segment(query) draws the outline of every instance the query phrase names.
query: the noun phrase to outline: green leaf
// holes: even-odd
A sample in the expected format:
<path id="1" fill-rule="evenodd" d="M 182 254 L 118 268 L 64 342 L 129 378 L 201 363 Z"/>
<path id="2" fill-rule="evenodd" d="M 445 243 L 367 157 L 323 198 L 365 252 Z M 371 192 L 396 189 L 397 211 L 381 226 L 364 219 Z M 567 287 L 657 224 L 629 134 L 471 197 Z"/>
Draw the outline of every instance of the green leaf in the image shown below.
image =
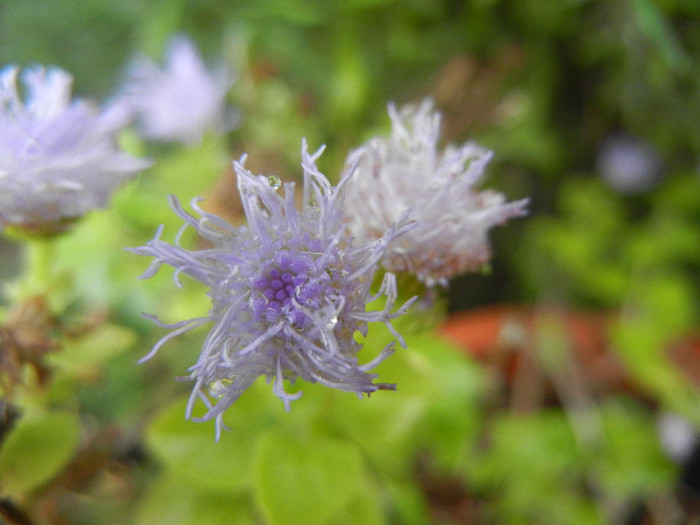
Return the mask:
<path id="1" fill-rule="evenodd" d="M 305 523 L 323 523 L 346 507 L 353 499 L 358 497 L 364 488 L 365 472 L 362 455 L 352 443 L 322 438 L 300 438 L 290 433 L 270 432 L 261 437 L 255 460 L 255 494 L 257 502 L 270 523 L 277 525 Z"/>
<path id="2" fill-rule="evenodd" d="M 248 498 L 243 495 L 239 495 L 209 490 L 203 488 L 182 483 L 178 475 L 170 473 L 160 477 L 147 493 L 138 510 L 134 521 L 135 525 L 248 525 L 255 522 L 252 507 Z"/>
<path id="3" fill-rule="evenodd" d="M 106 363 L 109 359 L 125 351 L 136 342 L 136 335 L 134 331 L 123 327 L 111 324 L 106 324 L 78 339 L 69 339 L 62 351 L 50 355 L 49 359 L 51 363 L 63 368 L 65 373 L 77 376 L 94 373 L 95 369 Z"/>
<path id="4" fill-rule="evenodd" d="M 605 448 L 599 470 L 606 494 L 629 498 L 662 493 L 670 489 L 676 475 L 674 466 L 665 456 L 661 449 L 654 419 L 638 405 L 618 400 L 610 400 L 602 408 Z"/>
<path id="5" fill-rule="evenodd" d="M 73 455 L 78 445 L 80 430 L 80 422 L 77 415 L 62 411 L 54 411 L 46 413 L 26 415 L 22 417 L 0 449 L 0 484 L 6 494 L 22 494 L 48 481 L 64 467 Z"/>
<path id="6" fill-rule="evenodd" d="M 250 473 L 253 449 L 256 441 L 269 425 L 275 425 L 274 411 L 265 404 L 265 394 L 273 398 L 271 392 L 254 392 L 252 386 L 229 411 L 232 420 L 231 431 L 223 434 L 219 442 L 215 441 L 214 422 L 202 423 L 185 420 L 187 398 L 178 399 L 155 418 L 146 435 L 146 443 L 155 455 L 187 486 L 202 486 L 221 491 L 238 491 L 248 489 L 251 483 Z M 277 412 L 282 412 L 281 403 Z"/>
<path id="7" fill-rule="evenodd" d="M 674 69 L 688 68 L 691 64 L 691 60 L 685 52 L 681 44 L 677 39 L 672 26 L 666 19 L 654 3 L 648 0 L 635 0 L 633 4 L 633 11 L 640 29 L 653 45 L 668 66 Z"/>
<path id="8" fill-rule="evenodd" d="M 462 462 L 470 442 L 475 439 L 479 417 L 479 399 L 483 390 L 484 380 L 480 369 L 470 362 L 460 350 L 442 340 L 433 333 L 423 334 L 411 334 L 408 338 L 408 348 L 399 350 L 374 370 L 379 376 L 378 380 L 397 384 L 396 391 L 377 391 L 370 398 L 360 399 L 349 393 L 328 391 L 329 409 L 322 423 L 335 434 L 354 440 L 384 480 L 404 480 L 411 472 L 418 452 L 427 452 L 440 468 L 453 469 Z M 383 347 L 382 329 L 375 333 L 371 327 L 366 348 Z"/>
<path id="9" fill-rule="evenodd" d="M 377 491 L 371 484 L 369 480 L 365 480 L 365 490 L 358 492 L 355 497 L 351 499 L 346 507 L 325 522 L 328 525 L 354 525 L 360 523 L 364 525 L 381 525 L 386 522 L 380 505 Z"/>
<path id="10" fill-rule="evenodd" d="M 162 159 L 152 169 L 152 177 L 154 181 L 176 193 L 186 202 L 195 197 L 204 195 L 210 191 L 212 186 L 223 174 L 229 166 L 224 140 L 222 136 L 212 133 L 204 135 L 201 142 L 195 146 L 179 148 L 170 155 Z"/>
<path id="11" fill-rule="evenodd" d="M 594 508 L 581 489 L 584 477 L 582 461 L 577 449 L 576 440 L 564 413 L 558 410 L 543 410 L 538 413 L 528 414 L 507 414 L 495 419 L 488 450 L 483 453 L 481 460 L 470 466 L 472 482 L 486 483 L 486 490 L 497 495 L 495 501 L 497 523 L 550 523 L 593 524 L 602 522 L 596 517 Z"/>
<path id="12" fill-rule="evenodd" d="M 423 492 L 417 483 L 412 483 L 413 480 L 407 479 L 400 479 L 402 480 L 391 481 L 386 484 L 386 488 L 392 499 L 393 507 L 391 510 L 392 523 L 399 523 L 407 525 L 422 525 L 429 522 L 428 504 L 425 499 Z"/>
<path id="13" fill-rule="evenodd" d="M 369 88 L 369 80 L 366 66 L 356 52 L 357 46 L 357 34 L 349 28 L 341 34 L 340 41 L 337 45 L 335 70 L 332 76 L 331 87 L 329 91 L 329 99 L 330 115 L 339 122 L 348 123 L 362 113 L 362 108 L 366 106 Z"/>
<path id="14" fill-rule="evenodd" d="M 205 134 L 201 143 L 195 146 L 172 149 L 167 156 L 163 156 L 149 171 L 147 175 L 140 179 L 136 183 L 124 186 L 114 200 L 114 209 L 120 219 L 130 226 L 139 229 L 151 230 L 164 223 L 167 231 L 171 227 L 178 228 L 182 223 L 181 219 L 171 211 L 166 195 L 172 192 L 186 204 L 193 198 L 207 195 L 216 181 L 224 174 L 229 164 L 223 138 Z"/>
<path id="15" fill-rule="evenodd" d="M 427 412 L 429 400 L 401 390 L 404 382 L 399 380 L 398 392 L 382 391 L 374 393 L 371 398 L 359 399 L 350 393 L 340 392 L 327 392 L 333 401 L 325 424 L 335 432 L 356 442 L 368 456 L 374 468 L 381 472 L 382 476 L 399 477 L 406 476 L 412 465 L 411 459 L 416 449 L 416 443 L 422 434 L 419 430 Z M 386 379 L 397 380 L 397 376 L 379 376 Z"/>
<path id="16" fill-rule="evenodd" d="M 665 349 L 670 341 L 665 335 L 662 327 L 660 332 L 654 320 L 643 316 L 637 318 L 631 317 L 623 319 L 611 332 L 614 348 L 637 383 L 657 398 L 670 410 L 686 417 L 696 425 L 700 425 L 700 417 L 696 408 L 700 402 L 700 394 L 690 378 L 672 360 L 668 359 Z"/>

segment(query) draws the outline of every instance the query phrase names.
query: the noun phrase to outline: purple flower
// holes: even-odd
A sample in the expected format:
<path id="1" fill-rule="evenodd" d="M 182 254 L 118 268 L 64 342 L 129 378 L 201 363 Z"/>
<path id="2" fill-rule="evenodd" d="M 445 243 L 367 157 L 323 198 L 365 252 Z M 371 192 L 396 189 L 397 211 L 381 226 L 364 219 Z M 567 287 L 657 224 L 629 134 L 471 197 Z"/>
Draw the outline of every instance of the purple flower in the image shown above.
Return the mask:
<path id="1" fill-rule="evenodd" d="M 342 217 L 343 192 L 353 173 L 350 169 L 335 188 L 314 164 L 323 148 L 310 156 L 304 140 L 302 147 L 303 201 L 300 210 L 295 206 L 294 183 L 285 184 L 283 194 L 278 193 L 279 181 L 276 177 L 255 176 L 244 167 L 245 156 L 234 165 L 248 225 L 234 227 L 216 215 L 202 211 L 194 199 L 192 206 L 200 218 L 186 212 L 175 197 L 171 197 L 171 205 L 177 214 L 205 240 L 211 244 L 210 248 L 194 251 L 160 240 L 161 228 L 154 239 L 132 251 L 156 258 L 142 278 L 152 277 L 164 263 L 175 268 L 174 281 L 180 287 L 179 274 L 184 273 L 209 287 L 212 305 L 209 315 L 168 325 L 173 331 L 160 340 L 143 360 L 150 359 L 167 340 L 209 321 L 214 324 L 204 342 L 199 360 L 190 369 L 190 377 L 195 383 L 187 411 L 188 419 L 198 398 L 209 408 L 205 417 L 191 419 L 202 421 L 217 419 L 217 438 L 222 427 L 222 414 L 260 375 L 274 381 L 273 390 L 288 410 L 290 401 L 298 398 L 302 392 L 287 393 L 283 386 L 284 378 L 292 383 L 298 378 L 361 395 L 383 389 L 393 389 L 396 385 L 372 382 L 378 375 L 368 372 L 393 352 L 393 342 L 383 349 L 375 359 L 360 365 L 356 354 L 363 346 L 355 340 L 355 333 L 366 335 L 369 322 L 383 322 L 403 347 L 405 342 L 390 321 L 403 314 L 414 299 L 392 312 L 397 296 L 395 276 L 387 272 L 377 293 L 370 294 L 370 285 L 390 242 L 411 229 L 404 216 L 370 243 L 356 244 L 348 236 Z M 384 309 L 368 311 L 367 305 L 382 295 L 386 296 Z"/>
<path id="2" fill-rule="evenodd" d="M 418 226 L 392 243 L 381 262 L 389 271 L 413 273 L 428 286 L 446 285 L 449 278 L 465 271 L 478 269 L 490 259 L 490 248 L 486 233 L 490 228 L 513 217 L 524 215 L 527 199 L 506 204 L 503 194 L 490 190 L 479 191 L 475 187 L 491 157 L 491 152 L 471 142 L 459 147 L 448 146 L 441 154 L 438 150 L 440 131 L 440 114 L 432 111 L 432 101 L 426 100 L 417 107 L 407 106 L 399 113 L 392 103 L 388 106 L 393 129 L 389 139 L 374 138 L 349 154 L 346 171 L 357 171 L 347 187 L 345 218 L 353 235 L 365 242 L 375 238 L 409 209 Z"/>
<path id="3" fill-rule="evenodd" d="M 184 36 L 177 36 L 171 42 L 168 50 L 166 64 L 163 69 L 147 57 L 141 57 L 132 64 L 127 82 L 124 88 L 125 96 L 138 119 L 144 137 L 158 141 L 174 141 L 190 144 L 200 141 L 204 132 L 214 129 L 224 131 L 234 126 L 236 116 L 232 109 L 225 106 L 225 98 L 233 82 L 230 74 L 222 67 L 210 73 L 192 41 Z"/>
<path id="4" fill-rule="evenodd" d="M 0 72 L 0 228 L 10 225 L 27 230 L 45 233 L 60 231 L 72 220 L 81 216 L 91 209 L 105 207 L 111 194 L 119 185 L 150 165 L 149 161 L 134 158 L 117 149 L 115 134 L 129 122 L 122 107 L 114 105 L 101 112 L 90 103 L 80 100 L 71 101 L 72 77 L 63 70 L 38 67 L 25 70 L 21 76 L 26 89 L 25 102 L 21 100 L 17 87 L 18 67 L 8 66 Z"/>

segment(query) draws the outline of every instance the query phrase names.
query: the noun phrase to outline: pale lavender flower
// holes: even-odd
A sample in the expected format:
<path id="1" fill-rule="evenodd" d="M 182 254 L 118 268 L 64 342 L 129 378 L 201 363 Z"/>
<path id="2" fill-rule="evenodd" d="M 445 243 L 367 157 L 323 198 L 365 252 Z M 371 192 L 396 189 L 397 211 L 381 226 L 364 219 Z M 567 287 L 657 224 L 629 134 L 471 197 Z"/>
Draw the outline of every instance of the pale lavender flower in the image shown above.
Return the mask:
<path id="1" fill-rule="evenodd" d="M 170 42 L 164 69 L 147 57 L 141 57 L 132 63 L 124 90 L 125 95 L 140 124 L 142 134 L 145 138 L 163 142 L 173 141 L 190 144 L 200 141 L 204 133 L 211 130 L 225 131 L 231 128 L 235 122 L 235 112 L 225 104 L 225 98 L 233 82 L 231 74 L 223 67 L 210 72 L 205 65 L 199 52 L 192 41 L 184 36 L 177 36 Z"/>
<path id="2" fill-rule="evenodd" d="M 700 435 L 694 424 L 677 414 L 666 412 L 661 412 L 657 417 L 656 424 L 662 450 L 663 450 L 670 459 L 679 464 L 682 464 L 686 462 L 700 442 Z"/>
<path id="3" fill-rule="evenodd" d="M 382 262 L 389 271 L 413 273 L 428 286 L 446 285 L 449 278 L 466 271 L 477 269 L 486 263 L 491 256 L 487 233 L 490 228 L 509 219 L 526 213 L 527 199 L 508 203 L 502 194 L 491 190 L 478 191 L 475 187 L 492 155 L 489 151 L 471 142 L 459 147 L 448 146 L 442 153 L 437 150 L 440 133 L 440 114 L 433 111 L 431 100 L 425 100 L 418 107 L 408 106 L 398 112 L 392 103 L 388 108 L 393 127 L 390 138 L 374 138 L 349 154 L 346 170 L 355 170 L 356 174 L 348 184 L 345 219 L 352 234 L 362 241 L 374 239 L 408 209 L 419 226 L 391 244 Z"/>
<path id="4" fill-rule="evenodd" d="M 90 103 L 82 100 L 71 100 L 72 76 L 66 72 L 57 68 L 46 70 L 42 67 L 28 68 L 21 74 L 25 89 L 24 103 L 18 91 L 17 81 L 19 67 L 9 66 L 0 71 L 0 229 L 9 225 L 27 230 L 45 233 L 60 231 L 72 220 L 81 216 L 91 209 L 105 207 L 114 189 L 149 165 L 150 161 L 134 158 L 119 150 L 115 141 L 116 133 L 128 123 L 127 115 L 120 106 L 114 105 L 101 111 Z"/>
<path id="5" fill-rule="evenodd" d="M 659 182 L 662 169 L 662 161 L 656 150 L 648 143 L 638 138 L 628 135 L 621 134 L 610 137 L 605 141 L 598 154 L 598 168 L 604 180 L 616 191 L 626 194 L 633 194 L 651 190 Z"/>
<path id="6" fill-rule="evenodd" d="M 255 176 L 244 167 L 245 157 L 234 164 L 243 205 L 248 224 L 236 227 L 196 206 L 199 199 L 192 200 L 192 208 L 199 214 L 199 218 L 186 212 L 174 196 L 170 202 L 175 212 L 191 227 L 213 247 L 194 251 L 183 248 L 179 243 L 182 229 L 174 245 L 161 240 L 162 226 L 153 240 L 132 251 L 156 258 L 142 278 L 152 277 L 163 263 L 175 267 L 174 282 L 180 287 L 179 275 L 184 273 L 209 287 L 213 306 L 208 316 L 166 325 L 174 330 L 162 339 L 143 360 L 150 359 L 167 340 L 210 321 L 214 325 L 204 341 L 199 361 L 190 368 L 190 377 L 195 383 L 187 410 L 189 419 L 196 400 L 201 399 L 209 409 L 205 416 L 191 419 L 202 421 L 217 419 L 217 438 L 222 427 L 222 414 L 260 375 L 274 381 L 273 390 L 288 410 L 290 401 L 298 398 L 302 392 L 287 393 L 282 385 L 285 378 L 293 383 L 298 378 L 361 395 L 384 389 L 394 389 L 395 385 L 372 382 L 378 375 L 368 372 L 393 352 L 393 342 L 385 347 L 373 361 L 360 365 L 356 355 L 362 346 L 355 338 L 356 333 L 367 335 L 368 322 L 383 322 L 401 345 L 405 346 L 404 340 L 391 324 L 391 320 L 405 313 L 415 297 L 392 313 L 397 297 L 395 276 L 387 272 L 378 293 L 371 295 L 370 286 L 389 243 L 412 228 L 404 215 L 370 243 L 355 244 L 348 236 L 342 217 L 343 192 L 354 171 L 350 169 L 335 188 L 314 164 L 323 148 L 310 156 L 304 142 L 302 146 L 303 200 L 300 210 L 295 206 L 294 183 L 285 184 L 283 194 L 277 191 L 279 185 L 277 177 Z M 384 309 L 368 311 L 366 305 L 382 295 L 386 296 Z"/>

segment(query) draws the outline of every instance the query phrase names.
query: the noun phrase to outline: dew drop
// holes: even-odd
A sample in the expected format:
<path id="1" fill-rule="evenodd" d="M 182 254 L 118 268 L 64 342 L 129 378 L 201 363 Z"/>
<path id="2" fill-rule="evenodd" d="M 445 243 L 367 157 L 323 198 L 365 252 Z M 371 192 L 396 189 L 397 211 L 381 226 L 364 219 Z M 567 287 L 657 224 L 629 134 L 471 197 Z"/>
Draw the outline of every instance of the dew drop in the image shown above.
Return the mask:
<path id="1" fill-rule="evenodd" d="M 226 390 L 227 382 L 224 380 L 216 380 L 210 384 L 210 392 L 213 397 L 220 398 L 225 394 Z"/>
<path id="2" fill-rule="evenodd" d="M 270 176 L 268 176 L 268 181 L 271 187 L 275 189 L 275 190 L 281 187 L 282 183 L 281 179 L 278 177 L 274 175 Z"/>

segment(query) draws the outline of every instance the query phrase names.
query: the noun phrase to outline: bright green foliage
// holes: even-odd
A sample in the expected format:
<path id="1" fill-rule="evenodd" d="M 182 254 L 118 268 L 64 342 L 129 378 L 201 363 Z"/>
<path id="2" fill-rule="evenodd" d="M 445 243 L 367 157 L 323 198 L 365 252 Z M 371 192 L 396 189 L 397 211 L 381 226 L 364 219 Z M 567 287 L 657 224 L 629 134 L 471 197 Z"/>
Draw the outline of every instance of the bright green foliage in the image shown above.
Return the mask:
<path id="1" fill-rule="evenodd" d="M 186 399 L 174 403 L 161 413 L 150 428 L 147 440 L 149 447 L 171 472 L 185 484 L 196 486 L 204 486 L 221 491 L 241 491 L 251 489 L 252 458 L 251 451 L 262 434 L 273 422 L 260 399 L 253 396 L 247 396 L 251 399 L 241 399 L 241 403 L 249 406 L 240 408 L 244 415 L 236 424 L 232 432 L 226 434 L 227 439 L 221 441 L 220 446 L 210 446 L 213 432 L 213 424 L 194 424 L 184 418 Z"/>
<path id="2" fill-rule="evenodd" d="M 277 433 L 265 434 L 256 447 L 254 480 L 256 500 L 269 522 L 281 525 L 299 523 L 324 523 L 334 516 L 353 511 L 352 502 L 369 489 L 362 456 L 357 446 L 341 441 L 326 439 L 304 439 L 289 433 Z M 376 491 L 370 499 L 367 510 L 376 505 Z"/>
<path id="3" fill-rule="evenodd" d="M 602 457 L 596 459 L 595 470 L 599 477 L 601 488 L 611 499 L 640 498 L 663 491 L 672 482 L 677 470 L 661 451 L 660 444 L 655 434 L 655 423 L 652 417 L 640 407 L 626 400 L 612 400 L 601 407 L 602 429 Z"/>
<path id="4" fill-rule="evenodd" d="M 337 396 L 338 409 L 330 413 L 330 422 L 366 449 L 373 462 L 377 462 L 381 471 L 395 473 L 398 479 L 411 474 L 412 462 L 406 460 L 426 447 L 434 452 L 434 459 L 442 468 L 451 469 L 465 460 L 464 456 L 470 435 L 478 425 L 478 414 L 475 409 L 482 392 L 483 382 L 478 369 L 454 348 L 432 335 L 412 337 L 409 349 L 400 351 L 378 369 L 379 373 L 397 383 L 397 392 L 379 394 L 358 406 L 352 396 Z"/>
<path id="5" fill-rule="evenodd" d="M 51 356 L 50 360 L 64 375 L 71 375 L 77 378 L 88 378 L 96 374 L 101 366 L 112 357 L 125 351 L 136 343 L 136 337 L 134 332 L 126 328 L 115 325 L 103 325 L 97 330 L 75 340 L 69 341 L 61 352 Z"/>
<path id="6" fill-rule="evenodd" d="M 497 521 L 508 523 L 540 523 L 544 524 L 605 523 L 582 493 L 586 485 L 584 463 L 577 447 L 576 438 L 565 417 L 560 411 L 543 411 L 537 414 L 527 415 L 508 414 L 496 419 L 492 434 L 492 442 L 484 459 L 469 468 L 478 484 L 483 483 L 492 492 L 501 496 L 496 497 L 494 510 Z"/>
<path id="7" fill-rule="evenodd" d="M 80 422 L 76 416 L 66 411 L 52 410 L 41 414 L 37 413 L 24 415 L 13 431 L 7 438 L 0 451 L 0 483 L 4 493 L 12 495 L 17 495 L 36 489 L 56 476 L 66 465 L 78 447 L 81 429 Z"/>
<path id="8" fill-rule="evenodd" d="M 575 433 L 567 415 L 557 410 L 542 411 L 536 414 L 507 415 L 495 420 L 490 442 L 482 461 L 477 461 L 468 468 L 471 478 L 480 486 L 500 495 L 495 501 L 494 511 L 499 520 L 508 523 L 577 523 L 586 524 L 618 522 L 629 506 L 667 487 L 675 474 L 675 468 L 661 452 L 651 416 L 628 400 L 610 400 L 589 418 L 593 439 Z M 597 501 L 590 501 L 589 492 L 598 494 Z"/>
<path id="9" fill-rule="evenodd" d="M 162 475 L 150 488 L 133 521 L 134 525 L 169 525 L 173 524 L 194 525 L 201 523 L 216 525 L 249 525 L 256 522 L 254 513 L 246 497 L 228 492 L 213 490 L 209 487 L 183 483 L 175 476 Z"/>

